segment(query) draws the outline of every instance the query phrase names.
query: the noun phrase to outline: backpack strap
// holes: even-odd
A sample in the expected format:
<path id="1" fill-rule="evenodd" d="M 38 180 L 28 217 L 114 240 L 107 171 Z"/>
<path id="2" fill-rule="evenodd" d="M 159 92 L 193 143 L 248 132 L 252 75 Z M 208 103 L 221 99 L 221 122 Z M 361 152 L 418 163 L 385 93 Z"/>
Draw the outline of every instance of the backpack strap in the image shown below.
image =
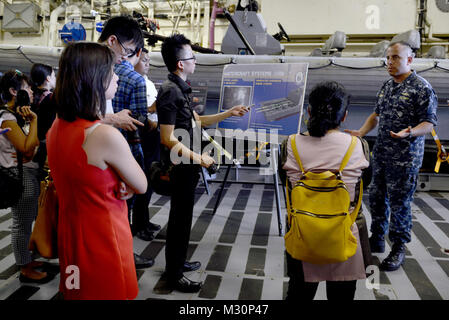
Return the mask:
<path id="1" fill-rule="evenodd" d="M 291 205 L 289 193 L 289 188 L 288 177 L 286 177 L 286 193 L 285 191 L 286 196 L 287 214 L 287 219 L 289 227 L 290 227 L 291 223 Z"/>
<path id="2" fill-rule="evenodd" d="M 349 147 L 344 157 L 340 166 L 339 171 L 340 177 L 341 175 L 341 173 L 346 166 L 352 154 L 357 142 L 357 138 L 355 136 L 351 136 L 351 142 Z"/>
<path id="3" fill-rule="evenodd" d="M 290 136 L 291 140 L 291 145 L 293 153 L 298 164 L 300 168 L 302 175 L 306 174 L 305 173 L 304 169 L 301 162 L 297 148 L 296 142 L 295 140 L 296 134 L 294 134 Z"/>

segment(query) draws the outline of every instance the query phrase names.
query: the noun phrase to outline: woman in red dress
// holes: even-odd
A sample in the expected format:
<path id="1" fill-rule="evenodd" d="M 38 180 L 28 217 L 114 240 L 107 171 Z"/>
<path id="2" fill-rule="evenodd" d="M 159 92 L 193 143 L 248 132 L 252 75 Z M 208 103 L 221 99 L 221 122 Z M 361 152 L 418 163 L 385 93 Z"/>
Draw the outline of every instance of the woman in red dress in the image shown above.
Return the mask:
<path id="1" fill-rule="evenodd" d="M 133 255 L 133 243 L 127 213 L 126 199 L 134 193 L 144 193 L 148 185 L 144 173 L 132 155 L 127 142 L 118 130 L 108 125 L 100 124 L 100 119 L 105 115 L 106 99 L 112 99 L 116 92 L 118 78 L 113 71 L 113 55 L 109 48 L 101 44 L 84 42 L 71 44 L 62 53 L 54 96 L 57 106 L 57 117 L 47 135 L 48 162 L 59 198 L 58 250 L 61 273 L 60 289 L 65 299 L 133 299 L 137 296 L 138 288 Z"/>

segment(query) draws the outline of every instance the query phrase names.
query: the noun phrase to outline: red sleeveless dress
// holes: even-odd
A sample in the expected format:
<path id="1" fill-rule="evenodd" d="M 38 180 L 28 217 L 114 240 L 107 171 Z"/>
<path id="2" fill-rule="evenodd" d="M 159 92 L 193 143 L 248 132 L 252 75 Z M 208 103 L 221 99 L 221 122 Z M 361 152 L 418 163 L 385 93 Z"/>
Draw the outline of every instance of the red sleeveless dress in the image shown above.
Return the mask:
<path id="1" fill-rule="evenodd" d="M 82 147 L 85 137 L 85 129 L 97 123 L 81 119 L 71 122 L 56 118 L 47 136 L 48 162 L 58 195 L 59 201 L 58 240 L 58 251 L 61 274 L 59 288 L 65 299 L 134 299 L 138 293 L 138 287 L 133 255 L 133 241 L 128 219 L 127 205 L 126 201 L 117 199 L 115 195 L 118 188 L 120 178 L 110 166 L 104 170 L 87 163 L 87 155 Z"/>

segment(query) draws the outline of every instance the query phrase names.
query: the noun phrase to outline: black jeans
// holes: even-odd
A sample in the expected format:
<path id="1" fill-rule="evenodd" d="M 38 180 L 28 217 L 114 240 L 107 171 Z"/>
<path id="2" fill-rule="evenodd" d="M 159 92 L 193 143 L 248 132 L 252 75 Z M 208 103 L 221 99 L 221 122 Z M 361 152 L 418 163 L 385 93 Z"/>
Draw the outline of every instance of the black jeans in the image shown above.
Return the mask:
<path id="1" fill-rule="evenodd" d="M 199 165 L 181 165 L 174 166 L 170 173 L 170 180 L 172 191 L 169 216 L 166 239 L 166 248 L 165 252 L 166 258 L 166 275 L 169 281 L 178 281 L 183 275 L 183 266 L 186 259 L 191 227 L 193 213 L 195 189 L 199 179 Z"/>
<path id="2" fill-rule="evenodd" d="M 287 265 L 287 273 L 290 278 L 289 280 L 288 289 L 286 300 L 296 303 L 301 300 L 313 300 L 317 290 L 319 282 L 305 282 L 302 261 L 294 259 L 286 251 Z M 354 298 L 356 287 L 356 280 L 349 281 L 326 281 L 326 292 L 328 300 L 353 300 Z"/>

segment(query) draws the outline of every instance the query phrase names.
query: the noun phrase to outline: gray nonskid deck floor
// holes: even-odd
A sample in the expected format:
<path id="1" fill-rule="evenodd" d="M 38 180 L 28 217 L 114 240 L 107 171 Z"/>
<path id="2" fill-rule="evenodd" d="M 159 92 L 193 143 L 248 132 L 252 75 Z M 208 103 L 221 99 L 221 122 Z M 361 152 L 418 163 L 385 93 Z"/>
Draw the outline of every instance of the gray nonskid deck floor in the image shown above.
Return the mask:
<path id="1" fill-rule="evenodd" d="M 198 186 L 188 256 L 190 261 L 199 261 L 203 264 L 200 270 L 186 274 L 192 280 L 205 281 L 200 293 L 187 294 L 174 291 L 168 294 L 160 294 L 156 292 L 165 264 L 165 237 L 169 206 L 169 198 L 154 194 L 150 205 L 151 221 L 163 227 L 152 242 L 146 242 L 134 237 L 134 251 L 146 257 L 155 258 L 155 265 L 148 269 L 138 270 L 139 292 L 137 299 L 200 300 L 280 300 L 285 298 L 288 280 L 285 266 L 283 237 L 278 236 L 278 226 L 273 186 L 267 185 L 253 185 L 236 183 L 227 185 L 220 205 L 216 213 L 212 215 L 219 184 L 215 183 L 209 185 L 211 189 L 211 196 L 206 193 L 204 187 Z M 384 299 L 397 300 L 449 300 L 449 255 L 442 252 L 441 247 L 449 247 L 449 193 L 433 193 L 417 192 L 412 208 L 413 212 L 413 241 L 407 245 L 406 263 L 396 272 L 380 272 L 378 278 L 380 283 L 378 289 L 371 289 L 364 279 L 357 282 L 356 300 L 380 300 Z M 46 300 L 58 298 L 59 275 L 52 281 L 43 285 L 21 284 L 18 279 L 18 272 L 12 251 L 10 229 L 12 220 L 10 210 L 0 210 L 0 299 L 35 300 Z M 320 283 L 316 297 L 317 301 L 326 298 L 324 283 Z M 374 259 L 377 263 L 387 256 L 390 248 L 388 242 L 386 253 L 376 254 Z M 364 213 L 368 212 L 364 195 Z M 370 215 L 366 214 L 368 225 L 370 224 Z M 370 272 L 370 281 L 376 275 Z M 282 212 L 286 212 L 282 200 Z"/>

